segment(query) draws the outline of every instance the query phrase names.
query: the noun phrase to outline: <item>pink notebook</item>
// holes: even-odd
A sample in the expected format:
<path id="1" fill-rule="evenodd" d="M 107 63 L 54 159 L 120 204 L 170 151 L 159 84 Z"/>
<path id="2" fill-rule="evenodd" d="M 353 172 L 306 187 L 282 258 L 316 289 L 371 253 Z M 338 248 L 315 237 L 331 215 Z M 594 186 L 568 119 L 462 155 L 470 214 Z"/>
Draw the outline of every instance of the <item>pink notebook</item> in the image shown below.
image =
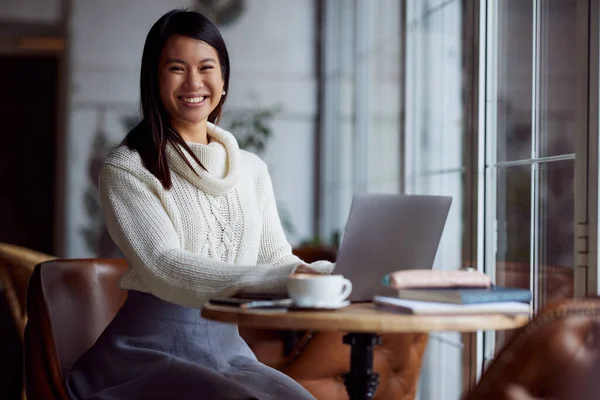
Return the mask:
<path id="1" fill-rule="evenodd" d="M 389 287 L 396 289 L 425 288 L 443 288 L 462 287 L 489 288 L 491 285 L 491 278 L 485 274 L 475 270 L 471 271 L 459 270 L 448 271 L 438 270 L 403 270 L 388 274 L 384 279 L 384 284 Z"/>

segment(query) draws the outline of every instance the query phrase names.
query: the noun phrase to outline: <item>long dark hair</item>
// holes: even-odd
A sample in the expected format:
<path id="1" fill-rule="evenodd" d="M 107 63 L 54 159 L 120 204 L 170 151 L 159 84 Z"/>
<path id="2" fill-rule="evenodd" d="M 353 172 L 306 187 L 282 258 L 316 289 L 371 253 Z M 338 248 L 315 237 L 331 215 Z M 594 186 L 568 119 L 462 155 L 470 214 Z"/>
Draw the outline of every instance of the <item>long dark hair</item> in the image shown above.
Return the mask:
<path id="1" fill-rule="evenodd" d="M 160 98 L 159 87 L 159 62 L 163 49 L 169 38 L 175 35 L 180 35 L 205 42 L 216 50 L 219 58 L 224 85 L 224 90 L 228 92 L 230 71 L 229 57 L 225 43 L 217 27 L 204 16 L 196 12 L 184 10 L 172 10 L 161 17 L 151 28 L 146 38 L 142 58 L 140 80 L 141 108 L 143 119 L 124 139 L 123 144 L 139 153 L 146 168 L 159 179 L 165 189 L 171 189 L 172 182 L 166 154 L 166 145 L 170 142 L 190 168 L 194 171 L 192 166 L 182 152 L 181 147 L 201 166 L 203 165 L 192 152 L 179 133 L 170 123 L 170 118 Z M 216 124 L 220 118 L 225 97 L 223 95 L 219 103 L 209 116 L 208 121 Z"/>

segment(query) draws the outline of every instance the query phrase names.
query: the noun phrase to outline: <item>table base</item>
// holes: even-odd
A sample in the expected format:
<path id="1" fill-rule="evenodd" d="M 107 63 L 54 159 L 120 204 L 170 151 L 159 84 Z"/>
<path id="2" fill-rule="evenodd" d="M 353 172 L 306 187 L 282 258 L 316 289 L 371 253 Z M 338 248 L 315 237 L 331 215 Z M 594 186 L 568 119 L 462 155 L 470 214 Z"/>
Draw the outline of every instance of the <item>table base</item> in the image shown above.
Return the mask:
<path id="1" fill-rule="evenodd" d="M 373 348 L 381 343 L 381 338 L 379 335 L 370 333 L 349 333 L 343 337 L 343 342 L 351 346 L 351 353 L 350 372 L 344 375 L 344 381 L 350 400 L 368 400 L 373 398 L 379 382 L 379 374 L 375 373 L 373 369 Z"/>

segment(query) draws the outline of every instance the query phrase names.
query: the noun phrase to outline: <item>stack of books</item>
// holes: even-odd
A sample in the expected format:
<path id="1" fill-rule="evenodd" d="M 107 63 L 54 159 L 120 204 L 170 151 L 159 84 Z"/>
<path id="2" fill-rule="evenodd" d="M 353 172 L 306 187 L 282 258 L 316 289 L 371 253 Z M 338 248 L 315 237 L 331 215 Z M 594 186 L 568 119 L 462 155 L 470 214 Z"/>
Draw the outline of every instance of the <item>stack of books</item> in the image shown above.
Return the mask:
<path id="1" fill-rule="evenodd" d="M 397 297 L 377 296 L 373 298 L 374 303 L 379 307 L 395 311 L 414 314 L 472 314 L 493 313 L 516 314 L 530 314 L 531 291 L 524 289 L 492 286 L 486 288 L 478 287 L 424 288 L 399 288 Z"/>

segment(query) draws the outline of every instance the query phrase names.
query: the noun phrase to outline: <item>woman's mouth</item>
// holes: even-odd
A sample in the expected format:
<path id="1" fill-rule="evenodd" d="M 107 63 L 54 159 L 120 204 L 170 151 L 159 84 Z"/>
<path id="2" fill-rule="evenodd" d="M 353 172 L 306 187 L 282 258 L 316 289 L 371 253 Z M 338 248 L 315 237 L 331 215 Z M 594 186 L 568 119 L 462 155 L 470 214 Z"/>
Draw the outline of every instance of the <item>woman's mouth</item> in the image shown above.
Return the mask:
<path id="1" fill-rule="evenodd" d="M 179 96 L 176 98 L 189 107 L 195 107 L 203 105 L 208 96 Z"/>

